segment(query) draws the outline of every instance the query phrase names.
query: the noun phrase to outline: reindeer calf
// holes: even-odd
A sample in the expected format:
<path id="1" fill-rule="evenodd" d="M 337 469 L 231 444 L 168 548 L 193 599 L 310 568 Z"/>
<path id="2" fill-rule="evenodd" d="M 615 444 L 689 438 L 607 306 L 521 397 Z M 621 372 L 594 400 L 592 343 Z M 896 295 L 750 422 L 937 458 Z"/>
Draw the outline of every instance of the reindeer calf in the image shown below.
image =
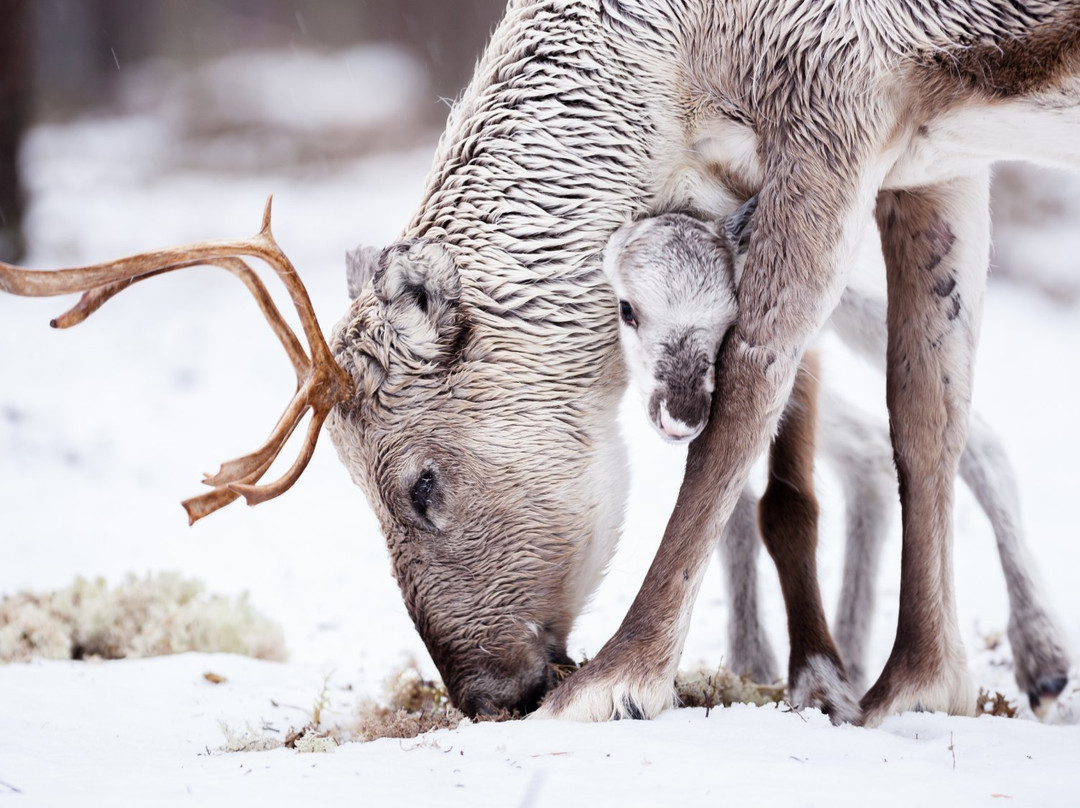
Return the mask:
<path id="1" fill-rule="evenodd" d="M 758 615 L 756 569 L 758 529 L 780 572 L 787 605 L 790 642 L 789 699 L 796 707 L 815 704 L 829 710 L 835 720 L 853 720 L 859 712 L 843 684 L 823 693 L 799 685 L 816 678 L 802 675 L 817 654 L 840 659 L 856 693 L 866 686 L 865 652 L 872 614 L 880 548 L 896 499 L 896 480 L 887 426 L 862 414 L 832 390 L 825 389 L 819 425 L 822 453 L 835 465 L 847 500 L 847 548 L 834 647 L 826 627 L 812 565 L 791 563 L 801 550 L 812 555 L 816 542 L 816 523 L 789 517 L 790 497 L 772 493 L 797 488 L 800 501 L 813 502 L 813 464 L 816 358 L 802 368 L 773 446 L 767 494 L 759 501 L 747 485 L 721 539 L 718 550 L 728 576 L 731 617 L 729 624 L 729 665 L 764 682 L 776 678 L 776 664 Z M 738 318 L 737 289 L 757 197 L 721 220 L 702 220 L 684 213 L 667 213 L 636 221 L 616 230 L 605 251 L 604 270 L 618 297 L 621 345 L 632 382 L 643 396 L 651 425 L 669 442 L 684 443 L 699 435 L 708 421 L 720 345 Z M 978 427 L 961 463 L 961 474 L 978 498 L 999 539 L 1001 561 L 1010 592 L 1009 636 L 1014 650 L 1016 682 L 1040 715 L 1066 685 L 1069 661 L 1061 633 L 1042 602 L 1021 531 L 1011 465 L 988 427 Z M 834 319 L 846 340 L 865 354 L 884 347 L 885 338 L 884 302 L 848 290 Z M 774 526 L 804 527 L 807 533 L 792 546 Z M 789 462 L 781 479 L 776 470 L 786 456 L 804 464 L 794 468 Z M 879 349 L 878 364 L 884 368 L 884 351 Z M 811 580 L 783 580 L 788 575 Z"/>

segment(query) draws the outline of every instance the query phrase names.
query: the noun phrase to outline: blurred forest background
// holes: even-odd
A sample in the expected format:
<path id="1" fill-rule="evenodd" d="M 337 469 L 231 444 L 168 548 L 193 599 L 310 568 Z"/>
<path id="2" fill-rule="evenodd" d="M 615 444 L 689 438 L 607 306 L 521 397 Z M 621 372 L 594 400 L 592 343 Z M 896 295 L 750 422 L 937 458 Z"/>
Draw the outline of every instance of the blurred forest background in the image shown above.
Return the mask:
<path id="1" fill-rule="evenodd" d="M 258 171 L 317 159 L 328 165 L 337 159 L 377 150 L 394 150 L 434 141 L 452 99 L 461 92 L 506 0 L 32 0 L 0 0 L 0 260 L 19 260 L 25 245 L 22 223 L 27 201 L 19 170 L 19 140 L 34 123 L 58 124 L 81 116 L 151 114 L 174 123 L 188 153 L 171 168 L 197 167 L 217 172 Z M 1068 305 L 1080 300 L 1075 264 L 1080 256 L 1080 184 L 1074 175 L 1005 165 L 996 170 L 994 275 L 1021 281 Z M 321 70 L 300 70 L 294 61 L 316 54 L 358 53 L 357 47 L 385 42 L 405 55 L 405 62 L 383 57 L 383 71 L 357 71 L 361 81 L 384 76 L 385 95 L 400 108 L 362 117 L 338 64 L 321 64 Z M 312 96 L 294 109 L 268 98 L 277 89 L 280 95 Z M 243 101 L 260 94 L 264 110 L 245 117 Z M 417 70 L 426 75 L 410 84 L 401 77 Z M 233 59 L 245 53 L 261 54 L 261 61 Z M 321 82 L 320 93 L 310 92 L 310 82 Z"/>
<path id="2" fill-rule="evenodd" d="M 388 42 L 407 50 L 428 72 L 430 103 L 417 111 L 418 123 L 438 128 L 448 108 L 438 100 L 454 98 L 465 84 L 493 26 L 505 6 L 505 0 L 203 0 L 0 0 L 0 260 L 18 260 L 24 248 L 20 225 L 27 200 L 18 173 L 18 143 L 27 128 L 38 122 L 56 123 L 94 111 L 108 110 L 122 104 L 126 84 L 117 78 L 151 64 L 167 63 L 175 71 L 193 70 L 209 62 L 246 50 L 333 51 L 367 43 Z"/>

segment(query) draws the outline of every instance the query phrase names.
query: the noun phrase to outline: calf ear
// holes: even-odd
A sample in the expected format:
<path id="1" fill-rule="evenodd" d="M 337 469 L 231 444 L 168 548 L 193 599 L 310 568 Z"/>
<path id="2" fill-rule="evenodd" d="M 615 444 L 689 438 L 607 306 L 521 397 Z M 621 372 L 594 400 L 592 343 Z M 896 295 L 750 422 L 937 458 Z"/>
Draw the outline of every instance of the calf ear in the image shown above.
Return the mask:
<path id="1" fill-rule="evenodd" d="M 720 222 L 721 235 L 727 240 L 734 256 L 741 256 L 748 250 L 751 231 L 752 218 L 758 203 L 758 196 L 754 195 L 734 212 Z"/>
<path id="2" fill-rule="evenodd" d="M 346 252 L 347 287 L 349 298 L 355 300 L 360 294 L 364 287 L 371 279 L 378 268 L 381 252 L 379 248 L 359 246 L 353 250 Z"/>
<path id="3" fill-rule="evenodd" d="M 391 245 L 378 256 L 378 267 L 373 278 L 373 286 L 376 297 L 385 304 L 387 320 L 399 337 L 418 356 L 434 361 L 460 343 L 464 322 L 460 305 L 461 286 L 459 270 L 449 250 L 441 243 L 425 240 L 417 240 Z"/>

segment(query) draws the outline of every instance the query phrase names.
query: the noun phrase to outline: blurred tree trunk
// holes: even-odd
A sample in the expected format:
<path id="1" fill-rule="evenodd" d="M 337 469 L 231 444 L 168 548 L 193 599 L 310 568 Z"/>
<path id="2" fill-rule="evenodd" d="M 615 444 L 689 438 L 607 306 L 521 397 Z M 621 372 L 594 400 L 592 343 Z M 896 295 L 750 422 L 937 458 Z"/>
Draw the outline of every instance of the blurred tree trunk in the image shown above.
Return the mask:
<path id="1" fill-rule="evenodd" d="M 29 98 L 29 78 L 27 40 L 28 31 L 25 12 L 26 0 L 0 0 L 0 101 L 0 261 L 19 261 L 24 251 L 22 224 L 24 204 L 24 193 L 18 168 L 18 150 L 20 138 L 25 124 L 26 108 Z"/>

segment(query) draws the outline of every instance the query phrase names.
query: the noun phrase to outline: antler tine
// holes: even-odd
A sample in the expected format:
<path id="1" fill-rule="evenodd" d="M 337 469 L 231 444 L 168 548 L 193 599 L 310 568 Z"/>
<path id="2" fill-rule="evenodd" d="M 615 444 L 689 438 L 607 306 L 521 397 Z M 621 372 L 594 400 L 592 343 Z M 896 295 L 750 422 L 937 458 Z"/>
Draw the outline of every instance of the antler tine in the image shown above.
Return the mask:
<path id="1" fill-rule="evenodd" d="M 248 455 L 228 461 L 222 464 L 217 474 L 205 477 L 203 482 L 212 487 L 225 487 L 232 483 L 242 482 L 257 473 L 264 473 L 276 458 L 284 444 L 301 420 L 308 406 L 298 393 L 291 401 L 279 420 L 267 441 L 256 451 Z"/>
<path id="2" fill-rule="evenodd" d="M 229 490 L 244 496 L 248 504 L 252 506 L 276 497 L 288 490 L 296 481 L 306 468 L 313 454 L 319 432 L 329 413 L 328 409 L 321 408 L 314 411 L 302 449 L 293 465 L 283 476 L 273 483 L 261 486 L 256 486 L 240 482 L 228 484 Z"/>
<path id="3" fill-rule="evenodd" d="M 185 500 L 181 503 L 187 514 L 189 526 L 194 525 L 197 521 L 230 504 L 241 496 L 227 488 L 218 488 L 205 494 Z"/>
<path id="4" fill-rule="evenodd" d="M 260 233 L 250 241 L 248 254 L 265 262 L 281 279 L 292 299 L 310 348 L 310 362 L 303 377 L 298 380 L 298 391 L 264 447 L 251 455 L 224 464 L 216 477 L 206 480 L 217 488 L 226 487 L 230 492 L 244 496 L 250 506 L 278 496 L 292 486 L 310 461 L 321 426 L 335 405 L 350 398 L 352 394 L 352 379 L 336 362 L 324 338 L 307 291 L 291 263 L 274 239 L 271 227 L 272 196 L 267 200 Z M 262 486 L 254 485 L 273 461 L 295 429 L 303 412 L 310 407 L 312 418 L 307 437 L 300 455 L 291 468 L 276 482 Z M 253 470 L 244 477 L 237 479 L 235 475 L 247 469 Z"/>
<path id="5" fill-rule="evenodd" d="M 298 377 L 309 362 L 301 344 L 284 319 L 265 286 L 248 264 L 238 257 L 221 257 L 214 259 L 198 259 L 176 263 L 132 277 L 105 284 L 85 292 L 74 307 L 49 322 L 53 328 L 64 329 L 80 324 L 115 295 L 137 282 L 180 269 L 198 266 L 215 266 L 226 270 L 239 279 L 254 297 L 260 309 L 292 361 Z"/>
<path id="6" fill-rule="evenodd" d="M 189 517 L 189 525 L 243 496 L 250 507 L 281 495 L 294 484 L 306 468 L 313 454 L 319 432 L 330 411 L 326 410 L 317 411 L 313 416 L 300 454 L 290 469 L 274 483 L 258 486 L 253 484 L 262 476 L 276 458 L 285 441 L 291 434 L 303 413 L 302 408 L 296 420 L 289 425 L 288 432 L 277 444 L 271 439 L 264 448 L 273 448 L 263 462 L 253 467 L 249 473 L 232 481 L 213 482 L 209 479 L 204 481 L 215 486 L 213 490 L 181 502 Z M 240 461 L 228 461 L 214 480 L 222 478 L 226 467 Z"/>
<path id="7" fill-rule="evenodd" d="M 262 486 L 254 485 L 269 468 L 300 421 L 308 406 L 297 394 L 283 414 L 270 438 L 260 449 L 250 455 L 223 463 L 217 475 L 205 478 L 203 482 L 213 487 L 212 491 L 183 501 L 182 505 L 187 513 L 190 524 L 245 495 L 249 505 L 255 505 L 284 493 L 298 478 L 307 465 L 313 452 L 319 429 L 328 412 L 318 419 L 318 424 L 313 420 L 301 455 L 284 477 L 273 484 Z"/>
<path id="8" fill-rule="evenodd" d="M 191 524 L 243 495 L 251 506 L 278 496 L 293 485 L 310 461 L 320 429 L 334 406 L 352 396 L 352 378 L 335 362 L 317 321 L 310 299 L 295 269 L 272 236 L 271 225 L 272 196 L 265 205 L 260 233 L 250 239 L 209 241 L 135 255 L 115 261 L 71 269 L 47 271 L 27 270 L 0 262 L 0 290 L 23 296 L 52 296 L 82 291 L 83 295 L 75 306 L 51 322 L 54 327 L 68 328 L 83 321 L 114 296 L 136 282 L 172 271 L 199 265 L 213 265 L 229 271 L 245 284 L 288 354 L 297 375 L 297 391 L 265 444 L 253 453 L 224 463 L 218 473 L 203 480 L 215 490 L 183 502 Z M 309 346 L 310 357 L 277 308 L 261 280 L 240 256 L 262 259 L 281 279 L 294 305 Z M 309 408 L 314 413 L 300 455 L 291 467 L 277 482 L 261 486 L 256 484 L 273 463 Z"/>
<path id="9" fill-rule="evenodd" d="M 337 365 L 324 338 L 307 291 L 291 262 L 277 244 L 271 229 L 272 195 L 265 204 L 262 227 L 259 234 L 251 240 L 252 252 L 247 253 L 260 259 L 273 269 L 285 286 L 290 295 L 311 350 L 311 360 L 313 368 L 336 369 L 337 373 L 331 373 L 334 379 L 326 378 L 326 383 L 335 388 L 338 381 L 345 382 L 347 387 L 351 387 L 351 380 L 346 372 Z"/>

